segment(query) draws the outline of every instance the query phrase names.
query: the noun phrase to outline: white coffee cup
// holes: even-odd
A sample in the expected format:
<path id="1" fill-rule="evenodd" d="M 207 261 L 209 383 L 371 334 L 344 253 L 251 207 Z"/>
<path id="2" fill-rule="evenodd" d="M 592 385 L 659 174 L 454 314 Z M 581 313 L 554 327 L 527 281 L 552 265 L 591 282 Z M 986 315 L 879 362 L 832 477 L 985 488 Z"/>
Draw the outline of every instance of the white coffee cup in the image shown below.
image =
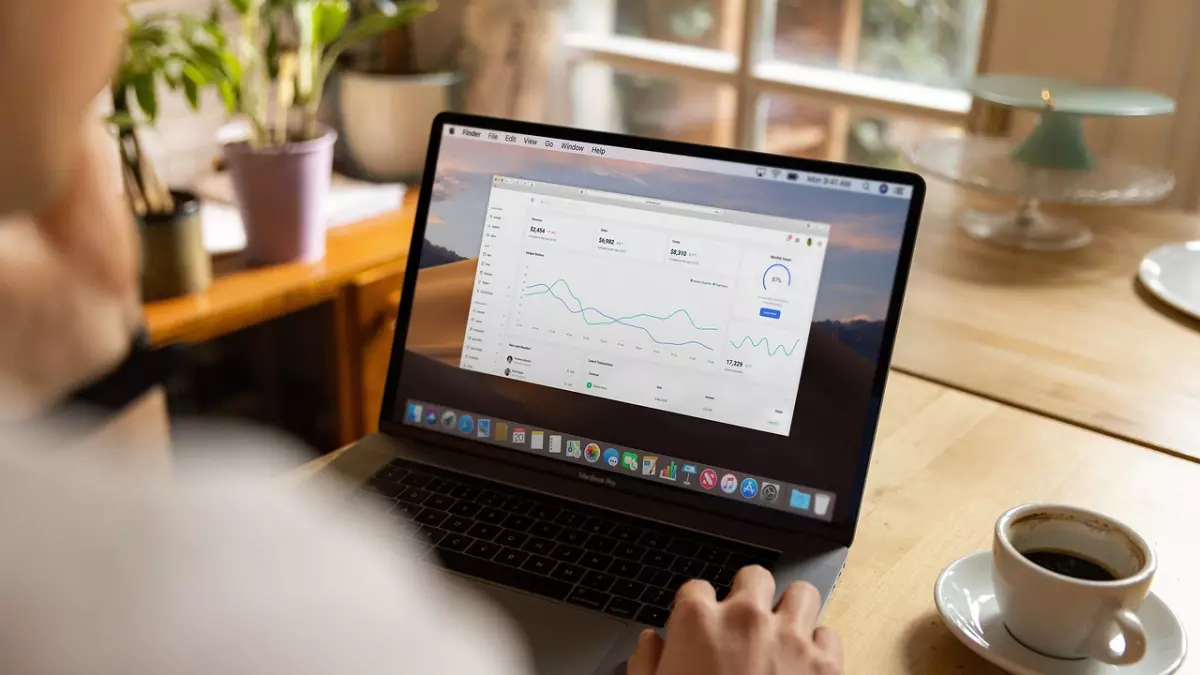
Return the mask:
<path id="1" fill-rule="evenodd" d="M 1092 658 L 1115 665 L 1136 663 L 1146 654 L 1147 635 L 1136 613 L 1148 593 L 1156 567 L 1156 557 L 1146 541 L 1129 527 L 1102 514 L 1075 507 L 1050 504 L 1029 504 L 1010 509 L 996 522 L 993 547 L 993 578 L 997 602 L 1010 634 L 1027 647 L 1048 656 L 1070 659 Z M 1041 567 L 1022 554 L 1031 551 L 1053 551 L 1071 554 L 1097 564 L 1115 576 L 1112 581 L 1095 581 L 1071 577 Z"/>

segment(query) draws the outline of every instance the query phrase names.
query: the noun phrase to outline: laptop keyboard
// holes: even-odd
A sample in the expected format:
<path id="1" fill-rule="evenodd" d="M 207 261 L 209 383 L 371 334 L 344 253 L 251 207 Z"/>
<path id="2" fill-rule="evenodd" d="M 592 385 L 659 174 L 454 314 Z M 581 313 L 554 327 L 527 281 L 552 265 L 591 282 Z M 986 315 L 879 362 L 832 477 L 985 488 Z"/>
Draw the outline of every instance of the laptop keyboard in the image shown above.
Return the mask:
<path id="1" fill-rule="evenodd" d="M 720 599 L 726 596 L 736 570 L 754 563 L 770 569 L 779 553 L 676 528 L 602 509 L 396 459 L 374 475 L 359 492 L 378 505 L 382 496 L 389 513 L 411 520 L 419 527 L 411 536 L 423 556 L 435 555 L 443 567 L 459 573 L 654 626 L 664 626 L 678 588 L 689 579 L 702 578 L 712 582 Z"/>

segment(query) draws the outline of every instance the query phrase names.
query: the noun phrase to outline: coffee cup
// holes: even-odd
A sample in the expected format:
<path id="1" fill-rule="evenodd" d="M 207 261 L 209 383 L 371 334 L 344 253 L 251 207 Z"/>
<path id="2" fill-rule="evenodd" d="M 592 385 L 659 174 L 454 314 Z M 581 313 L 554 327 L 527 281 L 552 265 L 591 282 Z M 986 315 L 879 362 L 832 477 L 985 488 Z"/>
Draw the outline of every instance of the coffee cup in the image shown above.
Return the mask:
<path id="1" fill-rule="evenodd" d="M 1067 659 L 1093 658 L 1114 665 L 1134 664 L 1146 654 L 1147 635 L 1136 613 L 1148 593 L 1156 568 L 1156 557 L 1146 541 L 1129 527 L 1100 513 L 1070 506 L 1047 504 L 1028 504 L 1011 509 L 998 519 L 994 532 L 992 572 L 997 603 L 1007 629 L 1013 637 L 1027 647 L 1046 656 Z"/>

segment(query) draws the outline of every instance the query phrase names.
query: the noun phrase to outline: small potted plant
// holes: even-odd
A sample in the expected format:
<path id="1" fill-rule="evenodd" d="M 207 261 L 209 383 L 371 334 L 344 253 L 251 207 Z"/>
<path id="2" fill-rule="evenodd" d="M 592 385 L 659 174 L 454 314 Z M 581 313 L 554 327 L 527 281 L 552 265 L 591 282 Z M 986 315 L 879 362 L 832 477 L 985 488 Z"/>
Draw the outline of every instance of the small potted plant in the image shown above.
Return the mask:
<path id="1" fill-rule="evenodd" d="M 352 18 L 349 0 L 229 0 L 239 21 L 239 34 L 235 41 L 237 103 L 249 121 L 250 138 L 224 148 L 235 194 L 247 233 L 247 253 L 252 261 L 266 263 L 321 260 L 325 251 L 325 202 L 331 180 L 335 132 L 317 121 L 324 86 L 340 54 L 355 44 L 402 25 L 430 9 L 424 2 L 388 7 Z"/>
<path id="2" fill-rule="evenodd" d="M 339 106 L 342 129 L 350 156 L 356 167 L 373 178 L 384 180 L 414 180 L 422 173 L 430 125 L 436 114 L 452 107 L 452 89 L 462 78 L 457 71 L 443 68 L 423 69 L 417 58 L 415 23 L 406 22 L 376 37 L 347 55 L 339 72 Z M 357 0 L 355 12 L 364 15 L 380 11 L 418 10 L 412 18 L 434 9 L 433 2 L 412 2 L 398 6 L 390 0 Z"/>
<path id="3" fill-rule="evenodd" d="M 231 111 L 235 103 L 227 79 L 224 36 L 216 22 L 184 14 L 156 12 L 138 18 L 126 9 L 127 41 L 118 70 L 108 86 L 113 110 L 110 121 L 116 131 L 123 186 L 127 200 L 138 221 L 143 247 L 143 299 L 151 301 L 202 291 L 211 283 L 211 261 L 204 247 L 199 198 L 191 192 L 169 189 L 163 184 L 139 136 L 139 129 L 156 124 L 159 111 L 158 87 L 164 83 L 171 91 L 182 92 L 193 111 L 199 109 L 202 89 L 217 85 Z"/>

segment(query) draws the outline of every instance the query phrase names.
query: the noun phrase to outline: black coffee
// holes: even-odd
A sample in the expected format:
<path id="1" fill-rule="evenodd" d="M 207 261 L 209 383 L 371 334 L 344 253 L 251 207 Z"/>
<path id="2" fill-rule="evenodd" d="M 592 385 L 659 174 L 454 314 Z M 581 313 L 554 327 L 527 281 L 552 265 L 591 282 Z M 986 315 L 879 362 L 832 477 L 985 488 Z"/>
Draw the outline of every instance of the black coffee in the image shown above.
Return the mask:
<path id="1" fill-rule="evenodd" d="M 1052 549 L 1039 549 L 1028 551 L 1023 551 L 1022 555 L 1040 567 L 1059 574 L 1077 579 L 1093 581 L 1111 581 L 1116 579 L 1117 575 L 1098 563 L 1081 556 L 1075 553 Z"/>

